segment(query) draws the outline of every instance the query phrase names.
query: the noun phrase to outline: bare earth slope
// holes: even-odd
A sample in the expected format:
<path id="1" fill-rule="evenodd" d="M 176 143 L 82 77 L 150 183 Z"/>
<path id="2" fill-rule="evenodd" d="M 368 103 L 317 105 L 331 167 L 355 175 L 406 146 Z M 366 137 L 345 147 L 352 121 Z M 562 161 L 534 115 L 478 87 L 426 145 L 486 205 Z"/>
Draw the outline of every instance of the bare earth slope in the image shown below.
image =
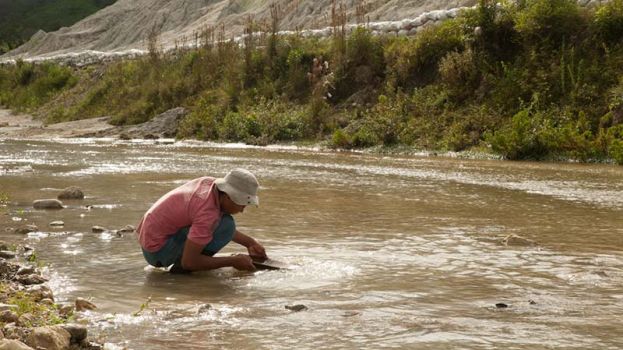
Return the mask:
<path id="1" fill-rule="evenodd" d="M 270 16 L 270 4 L 277 3 L 283 11 L 280 29 L 287 30 L 327 27 L 330 23 L 331 0 L 279 0 L 275 1 L 263 0 L 119 0 L 114 4 L 86 18 L 72 26 L 49 33 L 40 32 L 34 35 L 29 42 L 6 54 L 3 58 L 28 58 L 73 53 L 89 50 L 107 52 L 119 52 L 135 49 L 145 49 L 148 33 L 155 28 L 161 33 L 160 42 L 165 46 L 171 46 L 193 38 L 195 33 L 208 26 L 223 25 L 228 36 L 241 35 L 248 16 L 252 16 L 255 21 L 267 21 Z M 413 18 L 427 11 L 475 5 L 476 0 L 369 0 L 367 4 L 367 15 L 371 21 L 383 21 Z M 354 13 L 356 5 L 360 1 L 346 0 L 341 2 L 347 10 L 351 22 L 354 22 Z"/>

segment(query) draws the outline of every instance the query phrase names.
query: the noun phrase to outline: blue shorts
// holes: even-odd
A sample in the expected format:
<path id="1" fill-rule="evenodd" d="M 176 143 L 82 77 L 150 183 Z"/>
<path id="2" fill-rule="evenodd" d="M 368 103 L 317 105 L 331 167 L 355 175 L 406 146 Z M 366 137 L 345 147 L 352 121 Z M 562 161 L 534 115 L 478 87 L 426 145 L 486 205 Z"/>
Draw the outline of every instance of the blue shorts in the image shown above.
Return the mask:
<path id="1" fill-rule="evenodd" d="M 143 249 L 143 256 L 150 265 L 157 267 L 167 267 L 176 263 L 180 263 L 190 227 L 190 226 L 179 229 L 173 236 L 168 239 L 162 248 L 156 252 L 149 252 Z M 221 219 L 217 227 L 213 233 L 213 239 L 204 248 L 202 254 L 212 256 L 219 251 L 232 240 L 236 230 L 235 222 L 232 216 L 228 214 L 224 214 Z"/>

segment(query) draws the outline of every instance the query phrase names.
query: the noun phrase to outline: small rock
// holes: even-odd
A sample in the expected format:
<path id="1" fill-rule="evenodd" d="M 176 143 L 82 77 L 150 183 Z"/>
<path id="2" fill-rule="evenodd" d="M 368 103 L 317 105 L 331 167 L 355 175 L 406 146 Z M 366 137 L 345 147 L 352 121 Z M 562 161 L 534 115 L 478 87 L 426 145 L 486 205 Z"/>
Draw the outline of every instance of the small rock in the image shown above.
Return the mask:
<path id="1" fill-rule="evenodd" d="M 64 222 L 59 220 L 55 221 L 53 221 L 49 223 L 49 226 L 54 227 L 62 227 L 64 226 Z"/>
<path id="2" fill-rule="evenodd" d="M 132 225 L 127 225 L 122 228 L 116 231 L 119 233 L 131 233 L 135 231 L 135 227 Z"/>
<path id="3" fill-rule="evenodd" d="M 36 284 L 38 285 L 33 285 L 28 288 L 28 292 L 34 300 L 38 302 L 43 300 L 44 299 L 54 300 L 53 292 L 50 288 L 46 286 L 41 284 Z"/>
<path id="4" fill-rule="evenodd" d="M 9 125 L 9 123 L 7 122 L 0 122 L 0 128 L 4 127 L 8 127 Z"/>
<path id="5" fill-rule="evenodd" d="M 70 345 L 71 334 L 60 326 L 47 326 L 45 327 L 37 327 L 33 329 L 31 334 L 27 338 L 26 343 L 32 347 L 37 349 L 40 348 L 50 350 L 66 350 Z"/>
<path id="6" fill-rule="evenodd" d="M 209 304 L 203 304 L 205 305 L 201 305 L 198 309 L 197 314 L 202 314 L 207 312 L 212 309 L 212 306 Z"/>
<path id="7" fill-rule="evenodd" d="M 39 230 L 37 226 L 32 224 L 28 225 L 26 225 L 15 229 L 14 232 L 14 233 L 23 235 L 27 234 L 31 232 L 35 232 Z"/>
<path id="8" fill-rule="evenodd" d="M 508 304 L 504 303 L 497 303 L 495 304 L 496 308 L 508 308 L 509 306 Z"/>
<path id="9" fill-rule="evenodd" d="M 511 234 L 502 239 L 502 243 L 506 246 L 535 246 L 538 244 L 534 241 L 517 235 Z"/>
<path id="10" fill-rule="evenodd" d="M 107 231 L 106 228 L 99 226 L 93 226 L 92 228 L 92 232 L 95 233 L 101 233 Z"/>
<path id="11" fill-rule="evenodd" d="M 32 350 L 34 349 L 25 344 L 18 340 L 12 339 L 4 339 L 0 340 L 0 350 Z"/>
<path id="12" fill-rule="evenodd" d="M 78 344 L 86 340 L 88 333 L 86 326 L 85 326 L 78 324 L 65 324 L 60 326 L 71 334 L 71 338 L 70 342 L 73 344 Z"/>
<path id="13" fill-rule="evenodd" d="M 56 197 L 59 199 L 84 199 L 84 195 L 83 191 L 79 188 L 75 186 L 71 186 L 66 188 Z"/>
<path id="14" fill-rule="evenodd" d="M 296 304 L 294 305 L 286 305 L 285 308 L 289 310 L 297 312 L 307 310 L 309 309 L 304 305 L 300 304 Z"/>
<path id="15" fill-rule="evenodd" d="M 17 276 L 16 280 L 19 282 L 24 285 L 28 285 L 41 284 L 47 282 L 47 279 L 40 275 L 36 274 L 32 274 L 28 275 L 21 275 Z"/>
<path id="16" fill-rule="evenodd" d="M 349 317 L 356 316 L 361 314 L 361 312 L 357 311 L 348 311 L 344 312 L 345 313 L 341 315 L 344 317 Z"/>
<path id="17" fill-rule="evenodd" d="M 89 301 L 85 299 L 81 298 L 77 298 L 75 301 L 75 307 L 76 311 L 93 310 L 97 308 L 97 306 Z"/>
<path id="18" fill-rule="evenodd" d="M 60 201 L 56 199 L 41 199 L 39 200 L 35 200 L 33 203 L 33 207 L 36 209 L 62 209 L 64 204 Z"/>
<path id="19" fill-rule="evenodd" d="M 7 259 L 11 259 L 15 258 L 16 254 L 15 252 L 6 250 L 2 250 L 1 252 L 0 250 L 0 258 Z"/>
<path id="20" fill-rule="evenodd" d="M 17 272 L 17 275 L 25 275 L 32 274 L 36 272 L 36 270 L 33 266 L 23 265 L 25 266 L 21 266 Z"/>
<path id="21" fill-rule="evenodd" d="M 9 310 L 5 310 L 1 312 L 0 313 L 0 322 L 6 323 L 17 322 L 19 318 L 19 317 L 16 312 Z"/>
<path id="22" fill-rule="evenodd" d="M 536 305 L 537 303 L 537 302 L 533 300 L 529 300 L 529 304 L 532 305 Z"/>

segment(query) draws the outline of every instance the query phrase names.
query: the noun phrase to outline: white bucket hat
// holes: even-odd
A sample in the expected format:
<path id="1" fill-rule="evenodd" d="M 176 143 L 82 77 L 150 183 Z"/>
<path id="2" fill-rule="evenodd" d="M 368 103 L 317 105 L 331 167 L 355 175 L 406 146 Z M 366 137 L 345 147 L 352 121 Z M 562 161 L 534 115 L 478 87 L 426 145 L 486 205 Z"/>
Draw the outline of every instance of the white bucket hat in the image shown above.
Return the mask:
<path id="1" fill-rule="evenodd" d="M 233 169 L 223 178 L 217 178 L 215 181 L 216 186 L 220 191 L 224 192 L 231 198 L 233 202 L 239 205 L 254 205 L 259 206 L 259 199 L 257 195 L 259 184 L 255 176 L 250 171 L 243 169 Z"/>

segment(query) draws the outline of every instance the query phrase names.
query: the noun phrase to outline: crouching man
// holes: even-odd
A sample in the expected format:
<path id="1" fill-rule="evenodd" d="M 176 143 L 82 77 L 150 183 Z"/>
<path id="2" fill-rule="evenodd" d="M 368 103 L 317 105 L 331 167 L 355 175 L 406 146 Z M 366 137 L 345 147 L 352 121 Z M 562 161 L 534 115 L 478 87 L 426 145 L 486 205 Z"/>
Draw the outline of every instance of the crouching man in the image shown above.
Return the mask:
<path id="1" fill-rule="evenodd" d="M 237 230 L 233 215 L 243 212 L 247 205 L 260 205 L 257 193 L 259 183 L 252 173 L 244 169 L 233 169 L 224 178 L 202 177 L 193 180 L 165 194 L 146 212 L 136 230 L 144 257 L 149 264 L 156 267 L 167 267 L 172 265 L 170 272 L 181 272 L 207 270 L 230 266 L 240 270 L 255 270 L 251 257 L 266 258 L 265 248 L 255 239 Z M 215 257 L 213 256 L 232 240 L 237 243 L 246 247 L 249 255 L 242 254 L 233 256 Z"/>

